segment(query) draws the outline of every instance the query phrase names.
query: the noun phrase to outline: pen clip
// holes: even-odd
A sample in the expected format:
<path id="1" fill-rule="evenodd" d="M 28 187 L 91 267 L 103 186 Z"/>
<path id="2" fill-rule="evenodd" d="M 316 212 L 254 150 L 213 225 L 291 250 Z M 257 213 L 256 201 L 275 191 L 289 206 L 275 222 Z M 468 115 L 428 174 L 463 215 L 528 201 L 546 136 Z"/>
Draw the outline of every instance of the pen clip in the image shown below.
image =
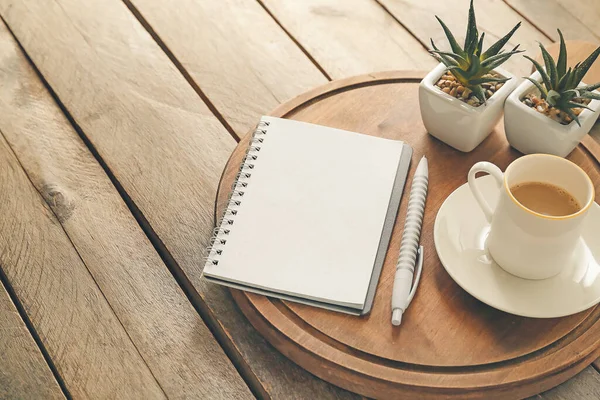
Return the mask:
<path id="1" fill-rule="evenodd" d="M 414 296 L 420 280 L 423 267 L 423 246 L 420 246 L 417 253 L 417 259 L 418 257 L 416 268 L 417 269 L 416 276 L 415 280 L 407 299 L 406 307 L 408 307 L 412 300 Z"/>

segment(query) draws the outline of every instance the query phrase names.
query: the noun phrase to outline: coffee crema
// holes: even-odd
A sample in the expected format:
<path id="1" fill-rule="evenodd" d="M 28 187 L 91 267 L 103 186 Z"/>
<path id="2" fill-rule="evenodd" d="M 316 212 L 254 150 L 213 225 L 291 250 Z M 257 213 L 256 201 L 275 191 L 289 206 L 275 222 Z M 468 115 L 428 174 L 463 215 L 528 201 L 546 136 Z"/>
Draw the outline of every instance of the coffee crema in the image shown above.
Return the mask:
<path id="1" fill-rule="evenodd" d="M 541 182 L 524 182 L 512 186 L 510 190 L 516 200 L 527 208 L 537 213 L 549 216 L 565 216 L 577 213 L 582 207 L 574 196 L 564 189 L 558 186 L 549 183 Z"/>

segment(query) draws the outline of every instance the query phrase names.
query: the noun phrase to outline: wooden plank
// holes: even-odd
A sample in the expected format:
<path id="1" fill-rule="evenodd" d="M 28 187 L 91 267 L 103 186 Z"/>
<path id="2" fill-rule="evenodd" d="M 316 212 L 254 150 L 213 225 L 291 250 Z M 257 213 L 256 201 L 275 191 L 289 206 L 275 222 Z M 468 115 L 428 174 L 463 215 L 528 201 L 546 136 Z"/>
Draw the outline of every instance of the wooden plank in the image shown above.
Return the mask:
<path id="1" fill-rule="evenodd" d="M 162 0 L 125 0 L 136 15 L 150 26 L 148 27 L 174 56 L 178 64 L 208 98 L 238 136 L 244 135 L 260 117 L 282 102 L 311 88 L 326 82 L 326 78 L 311 61 L 264 10 L 256 1 L 210 0 L 206 1 L 186 0 L 178 1 L 177 6 L 167 5 Z"/>
<path id="2" fill-rule="evenodd" d="M 11 82 L 0 86 L 0 129 L 34 185 L 57 216 L 63 228 L 137 348 L 167 395 L 174 398 L 195 397 L 226 398 L 242 399 L 252 397 L 248 388 L 186 297 L 133 217 L 101 167 L 88 150 L 50 95 L 4 25 L 0 21 L 0 82 Z"/>
<path id="3" fill-rule="evenodd" d="M 41 72 L 131 199 L 143 214 L 152 238 L 162 250 L 172 269 L 177 273 L 183 271 L 181 278 L 197 306 L 226 346 L 228 340 L 238 367 L 258 394 L 265 397 L 284 398 L 293 392 L 298 398 L 357 398 L 352 394 L 338 389 L 308 374 L 270 347 L 250 325 L 236 307 L 227 291 L 201 281 L 204 250 L 212 231 L 215 194 L 220 175 L 235 142 L 215 118 L 157 45 L 124 5 L 119 0 L 96 0 L 86 2 L 86 8 L 73 0 L 62 0 L 51 2 L 0 0 L 0 13 Z"/>
<path id="4" fill-rule="evenodd" d="M 600 37 L 600 24 L 597 23 L 600 19 L 600 2 L 596 1 L 582 0 L 557 0 L 564 8 L 569 10 L 569 13 L 575 17 L 580 23 L 584 25 L 596 35 L 596 37 Z M 598 38 L 594 42 L 598 43 Z"/>
<path id="5" fill-rule="evenodd" d="M 574 399 L 581 400 L 596 400 L 600 398 L 600 374 L 591 366 L 585 369 L 577 375 L 566 382 L 557 387 L 533 397 L 530 399 L 561 400 L 570 400 Z"/>
<path id="6" fill-rule="evenodd" d="M 1 282 L 0 283 L 0 398 L 5 399 L 33 398 L 44 399 L 61 399 L 65 398 L 58 384 L 42 354 L 24 323 L 16 308 Z"/>
<path id="7" fill-rule="evenodd" d="M 444 1 L 430 0 L 408 0 L 400 2 L 389 0 L 377 0 L 383 5 L 410 31 L 423 43 L 430 47 L 430 37 L 434 40 L 437 46 L 444 49 L 449 48 L 446 38 L 440 25 L 435 19 L 434 15 L 438 15 L 452 31 L 458 40 L 462 43 L 466 29 L 467 18 L 469 6 L 469 0 Z M 478 29 L 486 33 L 485 46 L 490 45 L 510 31 L 518 22 L 524 19 L 501 0 L 475 1 L 475 7 Z M 529 54 L 535 54 L 538 47 L 538 41 L 546 44 L 550 42 L 548 38 L 527 21 L 523 21 L 522 25 L 507 44 L 507 48 L 520 43 L 522 49 L 528 50 Z M 518 55 L 513 57 L 502 66 L 518 76 L 529 75 L 530 62 Z"/>
<path id="8" fill-rule="evenodd" d="M 286 30 L 307 50 L 329 75 L 334 79 L 385 70 L 408 69 L 417 69 L 422 70 L 431 69 L 436 63 L 419 42 L 373 0 L 319 0 L 297 1 L 260 0 Z"/>
<path id="9" fill-rule="evenodd" d="M 33 186 L 3 137 L 0 135 L 0 159 L 2 164 L 0 178 L 1 195 L 0 212 L 2 219 L 0 226 L 0 264 L 9 283 L 20 300 L 67 389 L 73 397 L 86 398 L 164 398 L 162 391 L 105 299 L 60 225 L 59 220 Z"/>
<path id="10" fill-rule="evenodd" d="M 598 41 L 599 37 L 591 29 L 587 27 L 576 17 L 571 12 L 573 2 L 570 0 L 568 5 L 562 3 L 558 0 L 533 1 L 529 0 L 505 0 L 510 6 L 526 19 L 532 23 L 546 35 L 556 41 L 560 40 L 557 32 L 557 28 L 561 30 L 565 39 L 580 40 Z"/>

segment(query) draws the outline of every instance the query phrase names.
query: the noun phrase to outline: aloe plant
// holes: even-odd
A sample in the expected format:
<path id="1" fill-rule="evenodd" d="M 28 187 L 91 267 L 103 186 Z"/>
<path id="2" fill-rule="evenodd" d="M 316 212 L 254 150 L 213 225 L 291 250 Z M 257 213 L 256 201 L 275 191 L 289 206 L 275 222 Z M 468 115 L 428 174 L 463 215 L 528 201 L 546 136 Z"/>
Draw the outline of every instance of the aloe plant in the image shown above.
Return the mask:
<path id="1" fill-rule="evenodd" d="M 434 58 L 445 65 L 452 74 L 462 85 L 471 90 L 476 97 L 482 103 L 486 101 L 486 93 L 481 84 L 486 83 L 498 83 L 505 82 L 511 78 L 499 77 L 489 75 L 493 70 L 505 62 L 513 55 L 522 52 L 517 44 L 510 52 L 504 52 L 503 48 L 521 24 L 520 22 L 507 34 L 483 52 L 484 32 L 480 36 L 477 28 L 473 0 L 471 0 L 468 17 L 467 30 L 463 47 L 460 46 L 451 31 L 440 18 L 436 16 L 443 29 L 452 51 L 440 51 L 431 38 L 431 44 L 433 48 L 430 52 Z"/>
<path id="2" fill-rule="evenodd" d="M 540 63 L 528 56 L 523 56 L 532 62 L 541 77 L 541 83 L 529 77 L 525 77 L 532 82 L 540 92 L 540 96 L 552 107 L 564 112 L 580 126 L 581 126 L 578 116 L 573 111 L 573 109 L 580 108 L 591 109 L 585 105 L 574 100 L 592 99 L 600 100 L 600 93 L 593 91 L 600 88 L 600 83 L 579 86 L 584 76 L 600 54 L 600 46 L 594 51 L 582 62 L 577 63 L 574 67 L 567 68 L 567 51 L 562 32 L 558 30 L 560 38 L 560 47 L 559 54 L 556 64 L 552 57 L 541 43 L 539 45 L 542 53 L 545 69 Z"/>

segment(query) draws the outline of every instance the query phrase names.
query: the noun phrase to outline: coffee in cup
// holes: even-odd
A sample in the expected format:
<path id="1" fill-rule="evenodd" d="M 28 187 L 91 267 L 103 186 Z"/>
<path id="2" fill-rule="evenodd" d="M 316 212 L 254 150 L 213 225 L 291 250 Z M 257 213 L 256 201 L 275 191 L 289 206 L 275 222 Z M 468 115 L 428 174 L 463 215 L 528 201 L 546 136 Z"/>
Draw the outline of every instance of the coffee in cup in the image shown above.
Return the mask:
<path id="1" fill-rule="evenodd" d="M 511 187 L 510 190 L 517 201 L 527 208 L 538 213 L 549 216 L 565 216 L 577 213 L 582 207 L 576 198 L 565 189 L 547 182 L 537 182 L 525 182 L 519 183 Z"/>

